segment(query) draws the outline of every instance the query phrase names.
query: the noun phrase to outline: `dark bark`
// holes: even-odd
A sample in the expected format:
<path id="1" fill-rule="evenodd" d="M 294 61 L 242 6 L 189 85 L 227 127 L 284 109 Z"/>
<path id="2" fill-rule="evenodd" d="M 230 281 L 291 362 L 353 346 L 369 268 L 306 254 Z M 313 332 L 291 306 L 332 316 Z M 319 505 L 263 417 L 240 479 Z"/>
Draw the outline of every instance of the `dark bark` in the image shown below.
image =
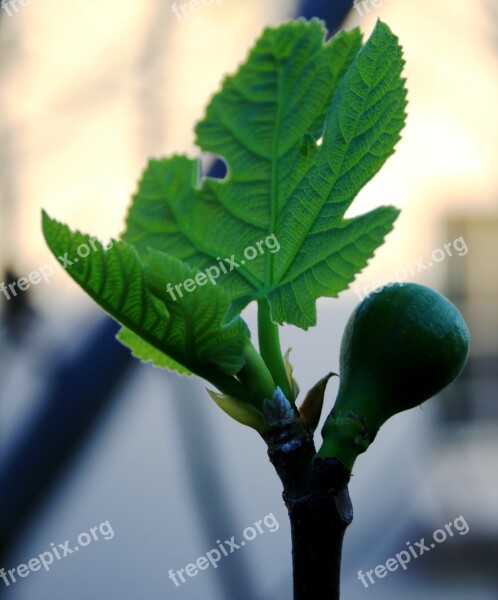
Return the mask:
<path id="1" fill-rule="evenodd" d="M 352 520 L 352 508 L 347 487 L 350 475 L 349 471 L 336 459 L 314 459 L 316 453 L 312 435 L 299 420 L 282 430 L 274 431 L 267 439 L 269 457 L 283 483 L 283 498 L 287 507 L 291 524 L 294 583 L 294 600 L 338 600 L 340 595 L 340 570 L 343 538 L 346 529 Z"/>

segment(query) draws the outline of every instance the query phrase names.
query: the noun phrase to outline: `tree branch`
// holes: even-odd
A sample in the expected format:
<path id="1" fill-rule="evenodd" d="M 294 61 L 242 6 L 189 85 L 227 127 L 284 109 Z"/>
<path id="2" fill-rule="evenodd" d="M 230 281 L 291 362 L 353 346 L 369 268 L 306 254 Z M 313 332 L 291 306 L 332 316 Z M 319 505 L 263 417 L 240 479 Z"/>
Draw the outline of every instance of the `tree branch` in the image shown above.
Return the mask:
<path id="1" fill-rule="evenodd" d="M 268 445 L 268 455 L 283 484 L 283 498 L 288 510 L 291 525 L 294 580 L 294 600 L 338 600 L 340 592 L 340 570 L 344 532 L 353 519 L 352 509 L 347 486 L 351 473 L 335 458 L 317 459 L 312 433 L 297 419 L 282 429 L 274 429 L 265 439 Z"/>

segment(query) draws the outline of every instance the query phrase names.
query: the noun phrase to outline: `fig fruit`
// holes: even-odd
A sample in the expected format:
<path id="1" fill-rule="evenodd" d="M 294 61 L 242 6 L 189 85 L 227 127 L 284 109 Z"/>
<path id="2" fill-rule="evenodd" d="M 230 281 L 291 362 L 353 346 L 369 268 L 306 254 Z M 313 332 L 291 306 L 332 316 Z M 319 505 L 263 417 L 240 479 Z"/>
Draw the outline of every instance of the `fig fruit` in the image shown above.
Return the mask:
<path id="1" fill-rule="evenodd" d="M 334 456 L 342 460 L 339 454 L 344 445 L 344 459 L 351 467 L 357 454 L 365 450 L 382 424 L 394 414 L 417 406 L 450 384 L 461 372 L 468 356 L 470 335 L 467 327 L 458 309 L 442 295 L 427 287 L 411 283 L 397 283 L 371 294 L 358 305 L 349 319 L 342 339 L 340 357 L 340 387 L 334 407 L 322 430 L 324 444 L 319 453 L 320 457 Z"/>

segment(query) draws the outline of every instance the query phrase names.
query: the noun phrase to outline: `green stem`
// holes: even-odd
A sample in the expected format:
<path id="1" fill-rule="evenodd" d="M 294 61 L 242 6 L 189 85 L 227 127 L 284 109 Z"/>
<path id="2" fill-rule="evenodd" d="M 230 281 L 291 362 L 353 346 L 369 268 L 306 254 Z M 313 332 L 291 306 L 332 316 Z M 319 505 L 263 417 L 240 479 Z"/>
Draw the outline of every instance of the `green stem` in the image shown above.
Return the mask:
<path id="1" fill-rule="evenodd" d="M 239 372 L 236 377 L 225 374 L 212 366 L 208 369 L 200 370 L 196 373 L 214 385 L 223 393 L 238 399 L 246 401 L 256 405 L 261 409 L 264 399 L 271 399 L 277 387 L 264 361 L 252 344 L 248 342 L 243 351 L 246 362 L 244 366 Z"/>
<path id="2" fill-rule="evenodd" d="M 271 399 L 276 389 L 276 385 L 268 368 L 260 355 L 250 342 L 244 349 L 244 356 L 246 360 L 246 364 L 237 375 L 243 385 L 251 392 L 252 402 L 257 404 L 261 409 L 264 399 Z"/>
<path id="3" fill-rule="evenodd" d="M 325 459 L 328 458 L 336 458 L 340 460 L 347 470 L 351 471 L 358 455 L 366 451 L 375 436 L 368 433 L 363 418 L 350 414 L 343 416 L 337 416 L 333 410 L 326 420 L 322 432 L 323 443 L 322 446 L 317 454 L 317 458 Z"/>
<path id="4" fill-rule="evenodd" d="M 278 325 L 272 322 L 270 312 L 270 308 L 266 299 L 258 300 L 258 333 L 260 353 L 272 376 L 275 383 L 282 391 L 288 400 L 292 402 L 292 394 L 281 350 Z"/>
<path id="5" fill-rule="evenodd" d="M 250 392 L 239 380 L 232 376 L 225 374 L 218 370 L 213 368 L 198 370 L 197 374 L 214 385 L 222 393 L 242 400 L 251 401 L 253 396 Z"/>

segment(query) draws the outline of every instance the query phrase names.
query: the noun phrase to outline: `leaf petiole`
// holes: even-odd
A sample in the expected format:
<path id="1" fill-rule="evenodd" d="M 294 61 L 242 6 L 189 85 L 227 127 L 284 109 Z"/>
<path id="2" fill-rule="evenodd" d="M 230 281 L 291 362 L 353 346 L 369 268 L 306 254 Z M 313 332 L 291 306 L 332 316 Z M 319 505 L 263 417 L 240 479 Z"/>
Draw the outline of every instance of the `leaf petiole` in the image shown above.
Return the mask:
<path id="1" fill-rule="evenodd" d="M 287 374 L 282 354 L 280 342 L 278 324 L 273 322 L 271 317 L 269 304 L 265 298 L 258 301 L 258 336 L 260 353 L 271 374 L 276 385 L 279 386 L 287 399 L 292 402 L 293 396 Z"/>

